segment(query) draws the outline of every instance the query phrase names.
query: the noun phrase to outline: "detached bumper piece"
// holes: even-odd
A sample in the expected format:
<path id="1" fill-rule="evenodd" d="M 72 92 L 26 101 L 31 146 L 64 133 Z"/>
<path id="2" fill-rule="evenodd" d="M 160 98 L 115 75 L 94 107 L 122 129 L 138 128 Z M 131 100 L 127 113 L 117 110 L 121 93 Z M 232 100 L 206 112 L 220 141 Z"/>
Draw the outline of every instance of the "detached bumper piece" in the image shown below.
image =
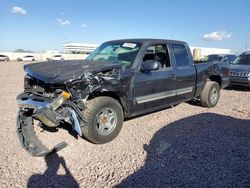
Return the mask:
<path id="1" fill-rule="evenodd" d="M 33 123 L 33 119 L 39 120 L 41 122 L 45 125 L 49 127 L 55 127 L 59 126 L 62 121 L 65 121 L 70 123 L 75 131 L 81 136 L 82 135 L 80 127 L 80 122 L 79 118 L 78 113 L 77 114 L 73 108 L 69 110 L 70 117 L 65 117 L 58 113 L 56 110 L 64 104 L 66 103 L 70 96 L 70 94 L 66 92 L 62 92 L 55 100 L 51 101 L 44 98 L 39 97 L 39 98 L 25 94 L 20 94 L 17 98 L 20 109 L 17 119 L 17 133 L 21 143 L 24 148 L 33 156 L 39 157 L 43 157 L 52 153 L 59 151 L 67 146 L 67 142 L 62 142 L 55 146 L 51 149 L 46 148 L 38 138 L 34 130 Z"/>
<path id="2" fill-rule="evenodd" d="M 33 121 L 32 117 L 28 117 L 24 114 L 25 112 L 20 111 L 17 118 L 17 133 L 20 141 L 23 147 L 33 156 L 39 157 L 43 157 L 45 156 L 53 153 L 59 151 L 67 146 L 67 144 L 66 142 L 62 142 L 55 146 L 51 149 L 46 148 L 38 138 L 35 133 L 34 130 L 33 125 Z"/>

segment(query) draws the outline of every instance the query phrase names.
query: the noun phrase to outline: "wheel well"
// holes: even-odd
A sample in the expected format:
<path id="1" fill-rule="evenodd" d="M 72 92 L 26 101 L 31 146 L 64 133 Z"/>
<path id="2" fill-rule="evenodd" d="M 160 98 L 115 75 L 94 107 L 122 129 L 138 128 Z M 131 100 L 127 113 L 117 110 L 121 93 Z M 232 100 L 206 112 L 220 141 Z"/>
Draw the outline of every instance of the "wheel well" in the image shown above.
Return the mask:
<path id="1" fill-rule="evenodd" d="M 209 80 L 217 82 L 219 85 L 220 86 L 221 86 L 222 80 L 220 76 L 216 75 L 213 75 L 209 77 Z"/>
<path id="2" fill-rule="evenodd" d="M 120 93 L 112 92 L 104 91 L 106 92 L 93 92 L 88 98 L 88 100 L 90 100 L 97 97 L 101 96 L 105 96 L 110 97 L 118 101 L 121 105 L 123 109 L 124 117 L 126 117 L 128 113 L 128 108 L 125 97 L 123 97 Z"/>

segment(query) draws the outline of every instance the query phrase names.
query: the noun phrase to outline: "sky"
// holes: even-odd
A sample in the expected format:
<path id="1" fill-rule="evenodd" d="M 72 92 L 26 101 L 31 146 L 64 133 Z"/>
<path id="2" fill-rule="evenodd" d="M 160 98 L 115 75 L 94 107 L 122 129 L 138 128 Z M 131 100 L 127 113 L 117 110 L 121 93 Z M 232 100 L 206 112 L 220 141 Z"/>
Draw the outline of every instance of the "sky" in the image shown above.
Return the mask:
<path id="1" fill-rule="evenodd" d="M 250 0 L 239 0 L 235 1 L 223 0 L 176 0 L 172 1 L 162 0 L 128 0 L 124 1 L 112 0 L 40 0 L 0 0 L 0 51 L 13 51 L 17 49 L 31 50 L 35 51 L 56 50 L 62 51 L 62 44 L 67 42 L 100 43 L 110 40 L 128 38 L 151 38 L 170 39 L 186 41 L 189 45 L 193 46 L 223 48 L 230 48 L 234 52 L 239 52 L 244 51 L 247 46 L 250 50 L 250 16 L 249 12 L 250 4 Z"/>

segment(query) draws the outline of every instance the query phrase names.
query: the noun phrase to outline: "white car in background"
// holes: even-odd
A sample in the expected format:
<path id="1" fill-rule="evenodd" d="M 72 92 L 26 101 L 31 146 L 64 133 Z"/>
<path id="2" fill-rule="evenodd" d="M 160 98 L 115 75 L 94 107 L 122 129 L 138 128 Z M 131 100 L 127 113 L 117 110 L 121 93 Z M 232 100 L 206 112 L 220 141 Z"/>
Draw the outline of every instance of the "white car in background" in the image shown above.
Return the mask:
<path id="1" fill-rule="evenodd" d="M 9 57 L 5 55 L 0 55 L 0 61 L 9 61 Z"/>
<path id="2" fill-rule="evenodd" d="M 17 61 L 35 61 L 36 60 L 34 56 L 30 55 L 28 55 L 21 57 L 17 58 Z"/>
<path id="3" fill-rule="evenodd" d="M 64 57 L 61 55 L 54 55 L 48 58 L 47 57 L 47 61 L 64 61 Z"/>

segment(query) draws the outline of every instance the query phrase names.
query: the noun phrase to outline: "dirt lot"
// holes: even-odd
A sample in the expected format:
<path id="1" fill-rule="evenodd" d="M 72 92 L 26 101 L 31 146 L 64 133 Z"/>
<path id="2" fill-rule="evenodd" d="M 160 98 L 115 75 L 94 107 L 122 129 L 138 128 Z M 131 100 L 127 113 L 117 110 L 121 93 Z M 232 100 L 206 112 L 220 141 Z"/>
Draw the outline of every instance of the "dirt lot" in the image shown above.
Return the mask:
<path id="1" fill-rule="evenodd" d="M 24 73 L 22 67 L 24 63 L 14 62 L 0 62 L 0 95 L 1 105 L 0 109 L 1 115 L 0 130 L 0 187 L 111 187 L 115 186 L 126 187 L 244 187 L 250 187 L 250 91 L 244 90 L 222 90 L 219 104 L 214 109 L 208 109 L 185 103 L 179 105 L 173 108 L 157 112 L 149 115 L 126 121 L 120 134 L 114 141 L 104 145 L 94 145 L 80 138 L 76 139 L 65 130 L 52 133 L 48 132 L 39 132 L 39 136 L 49 145 L 56 144 L 64 140 L 69 144 L 67 148 L 47 158 L 37 158 L 29 156 L 20 146 L 16 133 L 16 120 L 17 108 L 15 96 L 23 90 L 23 79 Z"/>

